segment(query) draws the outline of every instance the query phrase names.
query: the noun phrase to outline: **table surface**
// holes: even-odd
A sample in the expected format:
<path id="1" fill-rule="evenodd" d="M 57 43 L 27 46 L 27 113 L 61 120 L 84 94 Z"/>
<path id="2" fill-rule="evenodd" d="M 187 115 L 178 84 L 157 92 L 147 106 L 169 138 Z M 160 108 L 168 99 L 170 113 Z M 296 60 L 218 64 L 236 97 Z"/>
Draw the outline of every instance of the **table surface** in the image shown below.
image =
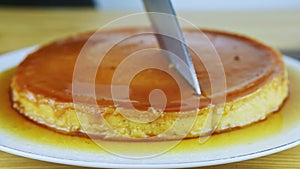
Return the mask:
<path id="1" fill-rule="evenodd" d="M 0 53 L 8 52 L 17 49 L 38 44 L 44 44 L 58 38 L 90 30 L 98 29 L 110 22 L 114 21 L 118 18 L 135 12 L 105 12 L 87 8 L 36 9 L 12 8 L 0 8 Z M 248 35 L 279 49 L 285 53 L 290 53 L 297 57 L 297 53 L 300 48 L 300 11 L 295 10 L 289 11 L 259 11 L 253 12 L 249 11 L 231 12 L 216 12 L 178 13 L 179 16 L 186 19 L 190 22 L 199 27 L 230 31 Z M 270 169 L 277 168 L 300 168 L 300 146 L 278 153 L 264 157 L 240 162 L 222 165 L 207 167 L 206 168 L 222 169 L 233 168 L 245 168 L 243 169 L 258 168 Z M 77 169 L 82 167 L 76 167 L 50 163 L 29 159 L 5 153 L 0 151 L 0 168 L 15 169 L 19 169 L 24 168 L 28 169 L 35 168 L 68 168 Z M 146 25 L 149 23 L 142 17 L 126 22 L 126 26 Z M 117 26 L 123 26 L 124 23 L 118 23 Z"/>

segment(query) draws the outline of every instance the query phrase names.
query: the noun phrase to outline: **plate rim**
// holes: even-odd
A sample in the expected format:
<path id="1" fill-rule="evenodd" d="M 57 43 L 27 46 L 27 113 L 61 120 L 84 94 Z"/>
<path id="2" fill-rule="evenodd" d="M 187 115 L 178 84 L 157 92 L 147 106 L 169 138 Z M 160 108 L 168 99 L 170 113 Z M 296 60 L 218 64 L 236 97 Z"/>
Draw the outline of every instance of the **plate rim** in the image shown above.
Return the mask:
<path id="1" fill-rule="evenodd" d="M 110 163 L 100 162 L 78 161 L 70 159 L 63 159 L 55 157 L 47 156 L 19 150 L 13 148 L 0 145 L 0 150 L 4 152 L 23 157 L 27 158 L 41 161 L 54 163 L 67 165 L 85 167 L 96 168 L 100 167 L 109 168 L 179 168 L 186 167 L 190 168 L 195 167 L 201 167 L 218 165 L 231 163 L 243 161 L 261 157 L 269 155 L 289 149 L 299 145 L 300 143 L 300 138 L 298 140 L 274 147 L 252 153 L 247 154 L 243 154 L 236 156 L 224 158 L 210 160 L 202 161 L 193 161 L 189 162 L 171 163 L 149 164 L 141 164 L 119 163 Z"/>
<path id="2" fill-rule="evenodd" d="M 0 142 L 0 150 L 4 152 L 23 157 L 36 160 L 54 163 L 69 165 L 95 168 L 99 167 L 112 168 L 150 168 L 148 167 L 155 168 L 170 168 L 193 167 L 201 167 L 232 163 L 256 158 L 261 157 L 283 151 L 294 147 L 300 145 L 300 137 L 296 140 L 270 148 L 257 151 L 251 153 L 241 154 L 236 156 L 232 156 L 228 157 L 209 160 L 197 161 L 182 162 L 176 163 L 162 163 L 156 164 L 152 163 L 144 164 L 117 163 L 100 162 L 80 161 L 64 158 L 65 159 L 55 157 L 38 154 L 30 152 L 24 151 L 3 145 Z M 0 73 L 19 64 L 26 56 L 28 54 L 36 50 L 38 46 L 37 45 L 33 46 L 27 47 L 9 52 L 8 53 L 0 54 L 0 64 L 2 61 L 6 62 L 11 59 L 7 57 L 15 57 L 13 55 L 21 53 L 24 56 L 16 57 L 14 61 L 10 61 L 10 65 L 4 68 L 0 69 Z M 300 67 L 300 61 L 294 58 L 284 55 L 283 56 L 285 62 L 293 66 Z"/>

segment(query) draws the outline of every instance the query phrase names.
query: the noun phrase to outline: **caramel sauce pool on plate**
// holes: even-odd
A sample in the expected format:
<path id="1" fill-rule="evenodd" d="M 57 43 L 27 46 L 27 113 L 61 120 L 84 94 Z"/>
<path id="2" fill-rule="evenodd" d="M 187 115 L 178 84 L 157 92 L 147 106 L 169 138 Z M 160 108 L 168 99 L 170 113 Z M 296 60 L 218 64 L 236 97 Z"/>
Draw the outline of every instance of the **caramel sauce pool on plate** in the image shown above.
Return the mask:
<path id="1" fill-rule="evenodd" d="M 265 120 L 243 128 L 213 135 L 205 143 L 199 144 L 199 138 L 184 140 L 171 150 L 171 152 L 194 151 L 200 151 L 204 149 L 210 149 L 239 144 L 246 144 L 269 137 L 271 137 L 289 128 L 296 126 L 300 119 L 298 113 L 300 109 L 299 101 L 300 99 L 300 95 L 296 95 L 300 92 L 300 70 L 292 67 L 288 65 L 290 95 L 288 99 L 280 110 L 270 116 Z M 53 146 L 65 149 L 73 149 L 92 152 L 103 152 L 103 150 L 89 138 L 80 137 L 61 134 L 51 130 L 32 122 L 21 115 L 17 111 L 12 108 L 12 103 L 10 99 L 10 82 L 16 68 L 14 68 L 0 73 L 0 118 L 0 128 L 1 130 L 19 138 L 46 145 Z M 137 150 L 144 146 L 145 147 L 153 147 L 148 144 L 160 144 L 157 142 L 150 143 L 140 142 L 111 142 L 111 144 L 116 144 L 125 148 L 129 146 Z"/>

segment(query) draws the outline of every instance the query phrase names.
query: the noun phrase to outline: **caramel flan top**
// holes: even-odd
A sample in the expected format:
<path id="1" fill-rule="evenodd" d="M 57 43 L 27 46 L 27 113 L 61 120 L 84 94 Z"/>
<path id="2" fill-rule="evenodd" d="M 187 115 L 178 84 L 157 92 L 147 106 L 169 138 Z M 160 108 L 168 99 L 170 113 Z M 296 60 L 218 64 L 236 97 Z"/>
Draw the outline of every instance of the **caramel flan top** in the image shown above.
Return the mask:
<path id="1" fill-rule="evenodd" d="M 246 95 L 256 90 L 268 81 L 272 77 L 284 69 L 280 54 L 272 49 L 260 43 L 245 37 L 217 31 L 202 30 L 214 46 L 222 62 L 226 79 L 226 102 Z M 82 48 L 94 32 L 83 34 L 51 43 L 40 48 L 28 56 L 20 65 L 17 69 L 13 83 L 18 91 L 28 91 L 34 94 L 53 99 L 60 102 L 72 102 L 72 83 L 76 61 L 79 55 L 83 55 Z M 96 62 L 93 55 L 105 55 L 103 59 L 99 65 L 95 79 L 95 90 L 97 101 L 100 106 L 115 106 L 112 97 L 110 85 L 114 85 L 119 86 L 126 85 L 128 81 L 122 80 L 129 75 L 127 71 L 122 73 L 118 78 L 116 82 L 112 84 L 112 79 L 121 62 L 131 55 L 136 54 L 144 49 L 152 49 L 158 48 L 156 40 L 154 35 L 150 33 L 143 33 L 146 29 L 136 28 L 97 32 L 96 37 L 88 43 L 92 46 L 88 48 L 94 52 L 87 52 L 86 56 L 85 72 L 80 73 L 82 84 L 90 80 L 85 78 L 89 72 L 89 65 L 95 66 Z M 183 95 L 180 95 L 179 89 L 179 85 L 169 73 L 153 68 L 149 68 L 138 73 L 131 79 L 129 87 L 129 99 L 119 99 L 118 105 L 126 107 L 126 103 L 131 103 L 136 107 L 142 109 L 148 109 L 150 105 L 149 96 L 150 92 L 156 89 L 160 89 L 165 93 L 166 111 L 176 111 L 182 100 L 189 100 L 194 98 L 193 91 L 189 85 L 185 84 L 183 80 L 179 82 L 183 90 Z M 212 57 L 209 55 L 205 56 L 205 50 L 210 50 L 206 40 L 197 38 L 196 34 L 200 33 L 199 30 L 185 30 L 184 35 L 190 49 L 191 56 L 194 64 L 203 95 L 200 100 L 200 108 L 210 104 L 211 94 L 211 83 L 207 70 L 202 62 L 196 55 L 193 49 L 201 48 L 204 53 L 200 53 L 201 57 Z M 126 63 L 128 72 L 136 66 L 142 65 L 148 62 L 155 64 L 177 73 L 162 54 L 158 52 L 152 52 L 150 57 L 145 57 L 145 59 L 139 59 L 134 62 Z M 122 40 L 122 41 L 116 44 L 108 52 L 104 46 L 107 43 L 119 37 L 135 34 Z M 155 104 L 159 106 L 160 102 L 156 100 Z M 222 74 L 216 71 L 209 73 Z"/>

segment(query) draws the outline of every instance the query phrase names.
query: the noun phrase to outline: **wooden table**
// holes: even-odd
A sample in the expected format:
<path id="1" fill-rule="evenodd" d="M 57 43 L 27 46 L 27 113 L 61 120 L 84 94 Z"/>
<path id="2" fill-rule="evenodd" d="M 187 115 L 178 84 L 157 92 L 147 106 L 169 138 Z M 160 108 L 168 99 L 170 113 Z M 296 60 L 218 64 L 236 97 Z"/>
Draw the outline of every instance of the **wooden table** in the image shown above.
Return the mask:
<path id="1" fill-rule="evenodd" d="M 43 44 L 55 39 L 79 32 L 90 30 L 97 29 L 111 21 L 130 13 L 103 12 L 92 9 L 81 8 L 71 9 L 46 9 L 0 8 L 0 53 L 4 53 L 13 50 L 37 44 Z M 297 52 L 300 48 L 300 11 L 278 11 L 266 12 L 262 11 L 252 12 L 208 12 L 186 13 L 179 13 L 180 16 L 188 20 L 197 26 L 208 28 L 218 29 L 236 32 L 252 36 L 260 40 L 285 52 Z M 232 168 L 263 168 L 267 169 L 282 168 L 300 168 L 300 146 L 275 154 L 260 158 L 241 162 L 223 165 L 208 167 L 207 168 L 223 169 Z M 81 168 L 44 162 L 24 158 L 2 152 L 0 152 L 0 168 L 11 169 L 19 169 L 24 168 L 28 169 L 35 168 Z M 129 25 L 147 25 L 146 19 L 140 18 L 137 20 L 130 21 L 125 24 Z"/>

